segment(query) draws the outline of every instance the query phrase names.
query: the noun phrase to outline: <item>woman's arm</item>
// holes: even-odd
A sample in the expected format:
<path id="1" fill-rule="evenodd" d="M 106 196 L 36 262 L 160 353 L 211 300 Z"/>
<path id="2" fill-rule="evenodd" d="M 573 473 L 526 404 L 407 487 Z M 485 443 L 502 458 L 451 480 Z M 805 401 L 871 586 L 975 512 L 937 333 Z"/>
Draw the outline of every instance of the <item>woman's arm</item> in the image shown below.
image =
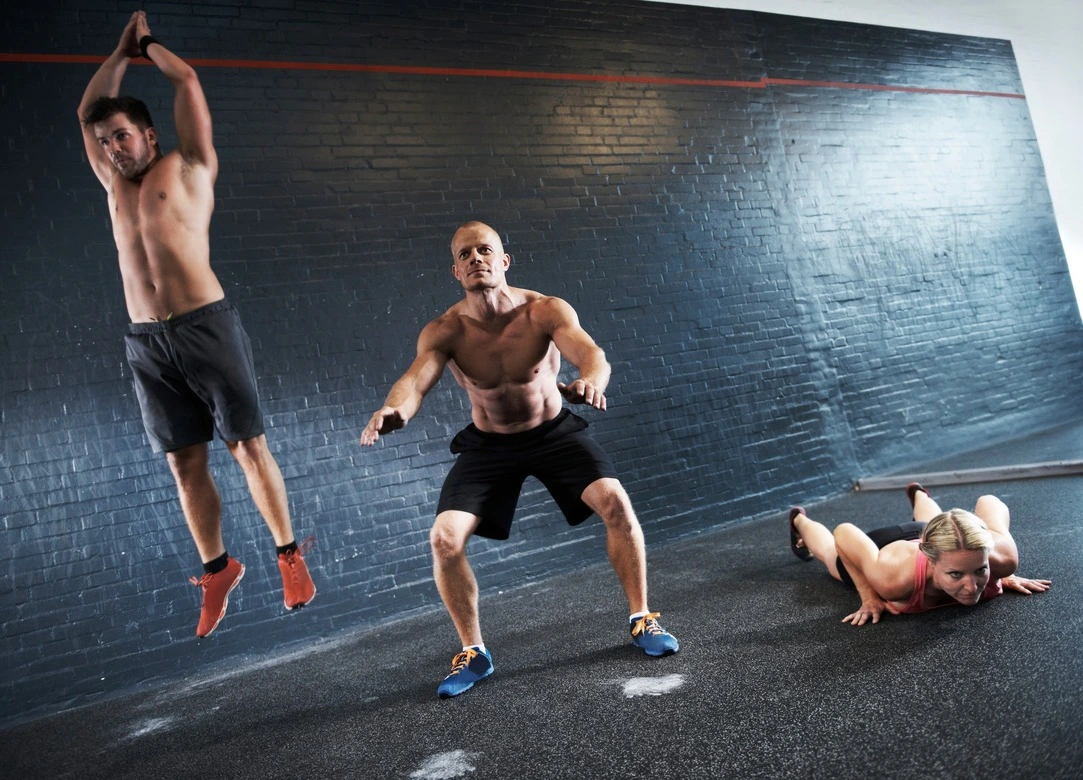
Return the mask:
<path id="1" fill-rule="evenodd" d="M 877 623 L 884 611 L 899 615 L 900 610 L 891 602 L 895 600 L 907 600 L 912 592 L 912 583 L 908 589 L 907 584 L 913 580 L 908 576 L 901 577 L 898 556 L 891 554 L 884 556 L 873 541 L 862 531 L 852 524 L 844 523 L 834 529 L 834 537 L 836 549 L 857 589 L 862 602 L 858 610 L 846 616 L 843 621 L 859 627 L 867 622 Z"/>
<path id="2" fill-rule="evenodd" d="M 993 538 L 993 547 L 990 551 L 990 576 L 994 579 L 1003 579 L 1014 573 L 1018 567 L 1019 557 L 1018 548 L 1010 532 L 1010 514 L 1006 505 L 999 499 L 991 495 L 983 495 L 977 501 L 974 512 L 986 525 Z"/>

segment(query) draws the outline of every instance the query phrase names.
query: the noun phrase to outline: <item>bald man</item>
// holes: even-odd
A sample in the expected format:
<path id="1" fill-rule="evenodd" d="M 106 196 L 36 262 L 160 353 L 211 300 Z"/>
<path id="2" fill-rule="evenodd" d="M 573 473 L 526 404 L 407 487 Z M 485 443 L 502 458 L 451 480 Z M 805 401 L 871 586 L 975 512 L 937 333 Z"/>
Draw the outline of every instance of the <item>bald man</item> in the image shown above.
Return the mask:
<path id="1" fill-rule="evenodd" d="M 445 479 L 430 537 L 436 585 L 464 648 L 453 658 L 451 672 L 437 688 L 440 698 L 456 697 L 493 672 L 492 657 L 483 640 L 479 623 L 477 583 L 466 556 L 466 543 L 472 535 L 501 540 L 508 538 L 524 477 L 533 475 L 545 485 L 572 526 L 597 513 L 606 526 L 608 556 L 629 602 L 631 642 L 653 657 L 673 654 L 680 648 L 676 638 L 661 628 L 647 603 L 646 558 L 642 531 L 612 461 L 585 431 L 589 423 L 563 407 L 563 400 L 605 411 L 610 368 L 603 351 L 580 325 L 576 311 L 562 299 L 507 285 L 506 272 L 512 262 L 494 228 L 475 220 L 462 225 L 451 238 L 452 272 L 464 290 L 464 298 L 421 330 L 415 359 L 362 432 L 361 445 L 373 446 L 379 438 L 408 424 L 447 366 L 470 398 L 472 423 L 454 437 L 450 449 L 459 456 Z M 568 384 L 557 382 L 562 356 L 577 369 L 579 377 Z"/>

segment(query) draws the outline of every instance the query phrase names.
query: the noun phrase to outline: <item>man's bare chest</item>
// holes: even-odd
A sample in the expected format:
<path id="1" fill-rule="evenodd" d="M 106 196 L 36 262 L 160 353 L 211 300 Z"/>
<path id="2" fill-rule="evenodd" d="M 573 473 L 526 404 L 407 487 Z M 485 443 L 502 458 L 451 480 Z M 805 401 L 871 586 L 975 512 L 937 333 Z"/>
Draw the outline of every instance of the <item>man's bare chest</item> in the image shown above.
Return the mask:
<path id="1" fill-rule="evenodd" d="M 508 382 L 529 383 L 543 373 L 551 373 L 556 350 L 549 336 L 531 325 L 528 321 L 513 321 L 501 327 L 489 327 L 468 323 L 458 339 L 453 352 L 453 359 L 459 373 L 473 385 L 483 387 L 492 387 Z"/>
<path id="2" fill-rule="evenodd" d="M 158 185 L 148 182 L 141 186 L 125 183 L 114 190 L 111 202 L 114 229 L 127 231 L 158 228 L 163 223 L 174 219 L 178 209 L 183 210 L 188 197 L 182 188 Z"/>

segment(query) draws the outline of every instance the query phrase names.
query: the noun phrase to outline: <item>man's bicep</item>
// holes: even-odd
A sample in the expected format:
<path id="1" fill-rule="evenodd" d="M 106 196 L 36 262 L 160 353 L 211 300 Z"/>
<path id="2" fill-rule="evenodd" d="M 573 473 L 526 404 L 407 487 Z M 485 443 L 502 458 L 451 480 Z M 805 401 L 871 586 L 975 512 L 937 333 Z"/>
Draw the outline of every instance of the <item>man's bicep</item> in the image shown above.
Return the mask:
<path id="1" fill-rule="evenodd" d="M 437 351 L 427 351 L 418 354 L 407 373 L 415 389 L 422 395 L 427 394 L 439 380 L 447 362 L 447 358 Z"/>
<path id="2" fill-rule="evenodd" d="M 602 357 L 602 350 L 581 325 L 574 309 L 566 302 L 558 298 L 551 298 L 546 301 L 546 317 L 550 330 L 550 336 L 563 356 L 574 364 L 578 365 L 590 356 Z"/>
<path id="3" fill-rule="evenodd" d="M 174 106 L 174 121 L 181 153 L 187 162 L 197 162 L 217 170 L 217 159 L 213 144 L 213 125 L 209 108 L 198 78 L 193 70 L 177 87 Z"/>
<path id="4" fill-rule="evenodd" d="M 445 343 L 446 339 L 440 328 L 431 323 L 423 330 L 418 339 L 416 356 L 407 373 L 417 390 L 424 395 L 438 382 L 450 357 Z"/>
<path id="5" fill-rule="evenodd" d="M 98 179 L 107 190 L 111 185 L 113 170 L 112 166 L 98 139 L 90 129 L 85 126 L 81 128 L 85 152 L 89 164 Z"/>

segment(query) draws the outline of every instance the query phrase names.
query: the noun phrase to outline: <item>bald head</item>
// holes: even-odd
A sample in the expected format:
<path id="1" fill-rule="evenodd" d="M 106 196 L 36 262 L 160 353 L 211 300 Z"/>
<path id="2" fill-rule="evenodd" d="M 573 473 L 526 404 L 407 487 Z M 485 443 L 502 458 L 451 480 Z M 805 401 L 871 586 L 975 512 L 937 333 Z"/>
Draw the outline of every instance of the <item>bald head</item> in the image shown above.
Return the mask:
<path id="1" fill-rule="evenodd" d="M 472 220 L 461 225 L 454 234 L 451 241 L 451 250 L 453 258 L 453 273 L 468 291 L 498 287 L 504 285 L 504 272 L 510 264 L 510 258 L 504 250 L 499 234 L 491 227 L 483 222 Z"/>
<path id="2" fill-rule="evenodd" d="M 503 248 L 499 235 L 495 229 L 483 222 L 476 220 L 470 220 L 460 225 L 453 235 L 451 242 L 453 254 L 455 254 L 454 246 L 457 238 L 463 233 L 476 233 L 488 236 L 491 238 L 490 244 L 495 241 L 495 245 L 500 253 L 503 253 Z"/>

